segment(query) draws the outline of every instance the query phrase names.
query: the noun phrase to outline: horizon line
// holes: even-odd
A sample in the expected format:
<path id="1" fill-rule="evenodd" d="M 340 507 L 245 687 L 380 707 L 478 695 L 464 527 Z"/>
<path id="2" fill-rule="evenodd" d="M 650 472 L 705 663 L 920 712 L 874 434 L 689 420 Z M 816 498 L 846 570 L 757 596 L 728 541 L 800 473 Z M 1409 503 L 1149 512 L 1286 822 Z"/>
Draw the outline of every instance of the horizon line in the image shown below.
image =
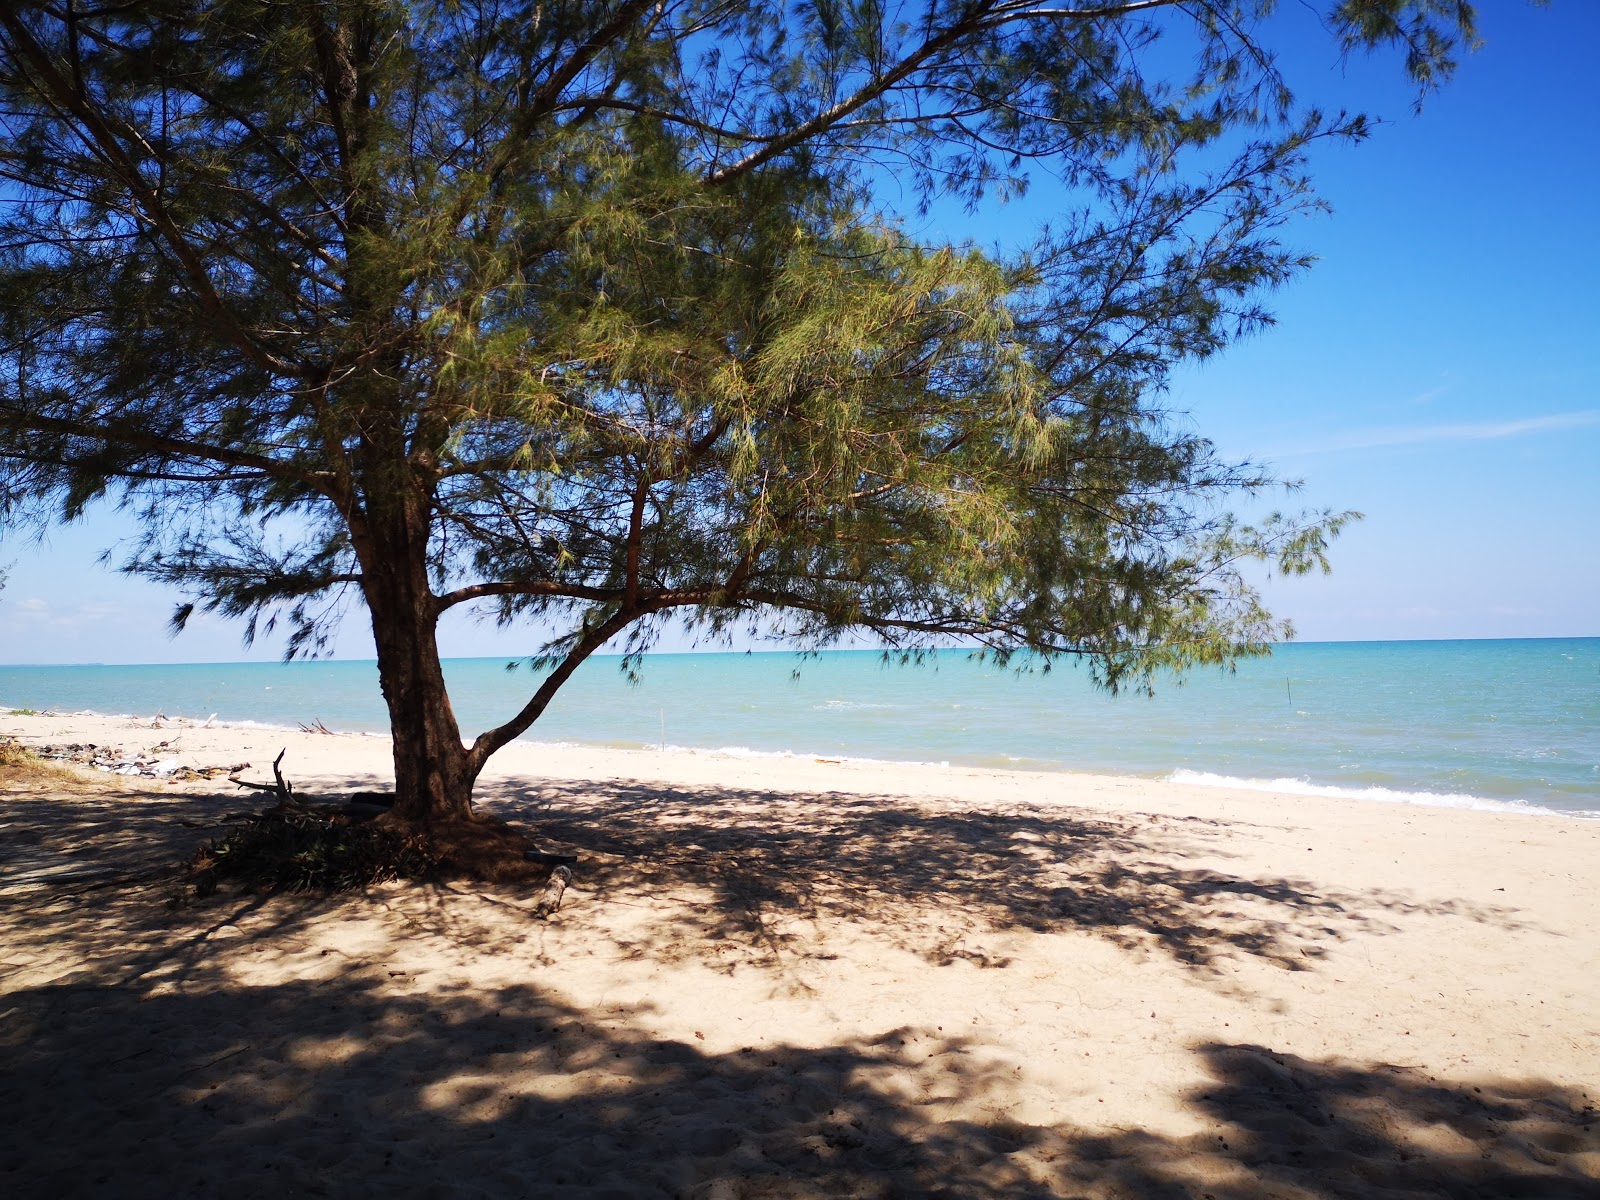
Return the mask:
<path id="1" fill-rule="evenodd" d="M 376 664 L 376 658 L 332 658 L 211 660 L 173 662 L 117 662 L 95 661 L 57 662 L 0 662 L 0 670 L 39 667 L 67 668 L 116 667 L 280 666 L 336 664 Z M 1275 649 L 1303 646 L 1429 644 L 1479 642 L 1600 641 L 1600 634 L 1534 635 L 1479 637 L 1311 639 L 1269 643 Z M 780 655 L 792 657 L 825 654 L 852 653 L 877 655 L 898 653 L 892 649 L 868 647 L 816 649 L 708 649 L 647 651 L 643 657 L 733 656 Z M 480 662 L 521 663 L 534 656 L 477 655 L 440 656 L 442 662 Z M 963 653 L 973 656 L 981 651 L 961 646 L 927 648 L 924 653 Z M 622 652 L 597 653 L 589 656 L 594 659 L 619 659 L 626 656 Z M 1061 659 L 1072 660 L 1072 655 L 1060 655 Z"/>

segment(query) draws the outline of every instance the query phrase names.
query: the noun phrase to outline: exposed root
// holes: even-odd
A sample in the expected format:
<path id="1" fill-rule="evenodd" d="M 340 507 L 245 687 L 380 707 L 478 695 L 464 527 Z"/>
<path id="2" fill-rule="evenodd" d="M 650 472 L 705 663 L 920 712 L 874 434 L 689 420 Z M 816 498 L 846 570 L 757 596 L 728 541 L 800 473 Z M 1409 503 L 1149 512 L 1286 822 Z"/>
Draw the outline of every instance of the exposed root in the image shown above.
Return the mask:
<path id="1" fill-rule="evenodd" d="M 529 859 L 527 854 L 537 848 L 527 834 L 497 818 L 477 815 L 468 820 L 426 824 L 408 822 L 389 812 L 378 817 L 371 823 L 376 827 L 392 830 L 421 840 L 439 857 L 435 878 L 467 879 L 483 882 L 516 882 L 543 883 L 551 874 L 551 863 Z"/>

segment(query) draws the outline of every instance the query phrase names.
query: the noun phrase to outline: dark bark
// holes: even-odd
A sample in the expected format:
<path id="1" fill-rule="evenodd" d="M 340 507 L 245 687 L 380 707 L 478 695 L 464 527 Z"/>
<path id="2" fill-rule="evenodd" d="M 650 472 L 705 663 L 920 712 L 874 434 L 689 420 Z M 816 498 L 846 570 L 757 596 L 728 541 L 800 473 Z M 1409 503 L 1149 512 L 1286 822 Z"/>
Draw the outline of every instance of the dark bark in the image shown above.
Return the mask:
<path id="1" fill-rule="evenodd" d="M 471 795 L 475 780 L 444 685 L 437 654 L 430 638 L 425 646 L 415 641 L 386 655 L 380 646 L 380 681 L 390 714 L 395 772 L 395 803 L 391 811 L 397 819 L 424 823 L 471 819 Z"/>
<path id="2" fill-rule="evenodd" d="M 435 638 L 435 618 L 422 607 L 402 596 L 370 600 L 381 687 L 390 715 L 395 775 L 395 801 L 392 811 L 397 819 L 420 822 L 463 820 L 471 817 L 471 795 L 475 778 L 447 692 Z"/>
<path id="3" fill-rule="evenodd" d="M 381 688 L 389 710 L 395 773 L 395 801 L 392 811 L 397 819 L 424 822 L 470 819 L 472 786 L 475 780 L 446 689 L 434 634 L 434 619 L 399 600 L 371 605 Z"/>
<path id="4" fill-rule="evenodd" d="M 478 770 L 464 746 L 446 687 L 436 639 L 438 607 L 428 582 L 426 501 L 403 486 L 389 491 L 387 512 L 368 512 L 354 541 L 362 567 L 363 588 L 371 616 L 382 692 L 390 715 L 395 774 L 395 800 L 392 812 L 397 820 L 424 823 L 467 820 L 472 817 L 471 794 Z"/>

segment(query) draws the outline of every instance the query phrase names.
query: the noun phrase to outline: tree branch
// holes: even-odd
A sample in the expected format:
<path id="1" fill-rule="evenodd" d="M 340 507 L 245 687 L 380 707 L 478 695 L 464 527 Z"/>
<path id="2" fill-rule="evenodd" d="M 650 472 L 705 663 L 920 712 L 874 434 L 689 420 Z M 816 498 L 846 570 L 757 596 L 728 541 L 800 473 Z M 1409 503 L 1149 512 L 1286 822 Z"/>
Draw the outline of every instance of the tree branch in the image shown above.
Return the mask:
<path id="1" fill-rule="evenodd" d="M 236 346 L 257 366 L 279 375 L 299 377 L 303 369 L 267 351 L 248 333 L 217 291 L 200 256 L 175 223 L 156 191 L 146 182 L 113 131 L 110 118 L 90 104 L 86 96 L 61 75 L 54 62 L 15 13 L 0 8 L 0 25 L 43 81 L 56 108 L 75 117 L 86 138 L 129 191 L 144 216 L 158 232 L 185 271 L 203 307 L 216 316 L 227 329 Z"/>
<path id="2" fill-rule="evenodd" d="M 1128 3 L 1077 9 L 1034 9 L 1027 3 L 1015 2 L 973 10 L 940 33 L 930 37 L 892 67 L 850 95 L 783 134 L 769 138 L 766 145 L 730 165 L 705 176 L 705 183 L 714 186 L 729 182 L 800 145 L 840 123 L 846 117 L 880 97 L 946 51 L 973 35 L 1020 21 L 1045 18 L 1087 20 L 1120 17 L 1140 11 L 1177 5 L 1183 0 L 1132 0 Z"/>
<path id="3" fill-rule="evenodd" d="M 541 685 L 526 705 L 507 722 L 478 736 L 468 751 L 469 770 L 475 775 L 494 752 L 529 729 L 543 712 L 556 693 L 584 661 L 614 636 L 634 621 L 649 614 L 649 609 L 634 611 L 620 609 L 607 620 L 584 634 Z"/>
<path id="4" fill-rule="evenodd" d="M 0 421 L 30 431 L 78 437 L 97 442 L 118 444 L 152 452 L 258 470 L 277 479 L 292 479 L 323 492 L 332 479 L 326 473 L 307 470 L 266 456 L 150 433 L 132 428 L 111 428 L 69 419 L 22 413 L 0 407 Z"/>
<path id="5" fill-rule="evenodd" d="M 464 603 L 497 596 L 521 596 L 581 600 L 604 604 L 618 602 L 624 598 L 624 590 L 619 588 L 603 588 L 549 581 L 498 581 L 463 586 L 435 598 L 434 611 L 440 613 Z"/>

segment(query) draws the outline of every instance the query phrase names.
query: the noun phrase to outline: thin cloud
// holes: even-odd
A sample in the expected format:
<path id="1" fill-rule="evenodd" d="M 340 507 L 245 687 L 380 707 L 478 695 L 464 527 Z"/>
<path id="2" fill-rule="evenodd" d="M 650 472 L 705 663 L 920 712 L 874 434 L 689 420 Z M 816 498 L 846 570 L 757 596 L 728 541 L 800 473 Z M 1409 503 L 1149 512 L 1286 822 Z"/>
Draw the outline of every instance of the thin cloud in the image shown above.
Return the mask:
<path id="1" fill-rule="evenodd" d="M 21 632 L 30 630 L 71 633 L 92 627 L 102 627 L 109 624 L 126 625 L 134 615 L 125 604 L 113 601 L 97 600 L 82 602 L 66 607 L 59 607 L 40 597 L 27 597 L 8 604 L 0 604 L 0 628 Z"/>
<path id="2" fill-rule="evenodd" d="M 1337 452 L 1391 447 L 1433 445 L 1463 441 L 1499 440 L 1535 434 L 1600 425 L 1600 410 L 1583 410 L 1575 412 L 1508 421 L 1448 424 L 1413 427 L 1396 427 L 1356 431 L 1342 437 L 1333 436 L 1314 443 L 1282 448 L 1267 457 L 1323 454 Z"/>

